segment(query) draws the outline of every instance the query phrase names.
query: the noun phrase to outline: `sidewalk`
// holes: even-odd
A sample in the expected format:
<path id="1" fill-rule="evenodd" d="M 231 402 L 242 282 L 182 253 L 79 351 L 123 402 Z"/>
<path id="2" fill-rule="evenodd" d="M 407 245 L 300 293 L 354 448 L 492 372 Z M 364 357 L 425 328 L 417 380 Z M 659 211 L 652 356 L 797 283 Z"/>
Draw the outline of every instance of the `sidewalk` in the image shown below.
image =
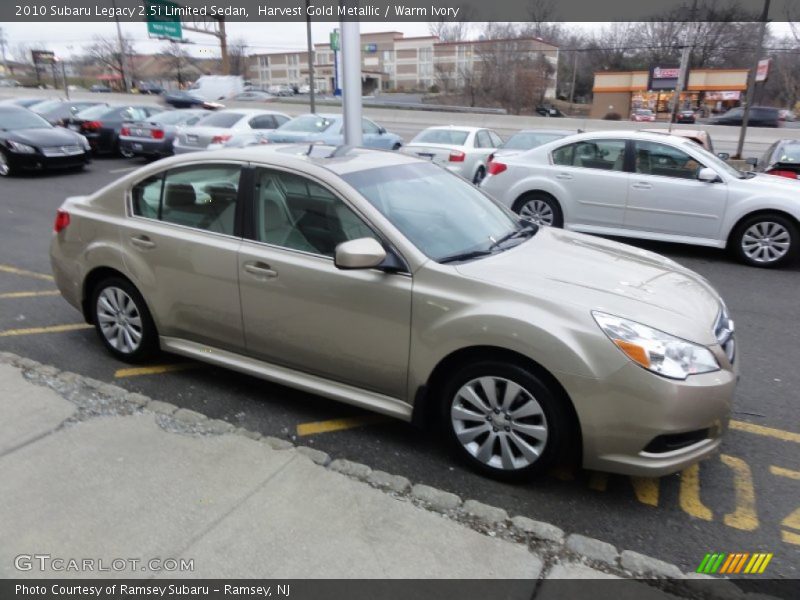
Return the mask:
<path id="1" fill-rule="evenodd" d="M 554 526 L 520 517 L 510 518 L 504 511 L 421 485 L 344 460 L 333 460 L 320 450 L 293 447 L 288 441 L 268 438 L 123 389 L 0 352 L 0 578 L 86 577 L 297 578 L 476 578 L 521 580 L 521 598 L 557 597 L 545 579 L 637 577 L 650 579 L 649 583 L 629 582 L 636 590 L 630 597 L 652 600 L 680 597 L 746 597 L 734 584 L 694 574 L 684 575 L 674 566 L 582 536 L 567 536 Z M 48 553 L 52 558 L 101 560 L 107 568 L 115 559 L 147 561 L 152 558 L 193 560 L 193 571 L 145 572 L 139 562 L 135 570 L 72 572 L 39 569 L 37 561 L 29 571 L 15 568 L 16 556 Z"/>

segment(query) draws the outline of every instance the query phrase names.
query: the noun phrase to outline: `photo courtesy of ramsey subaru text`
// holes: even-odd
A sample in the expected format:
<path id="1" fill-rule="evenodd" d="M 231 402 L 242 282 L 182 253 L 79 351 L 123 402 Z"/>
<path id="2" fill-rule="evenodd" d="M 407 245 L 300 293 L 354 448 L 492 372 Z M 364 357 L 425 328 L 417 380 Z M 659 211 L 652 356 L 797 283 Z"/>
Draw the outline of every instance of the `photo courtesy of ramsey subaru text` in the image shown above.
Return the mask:
<path id="1" fill-rule="evenodd" d="M 476 470 L 501 479 L 527 480 L 560 459 L 578 459 L 586 468 L 643 476 L 671 474 L 714 453 L 726 431 L 739 370 L 733 323 L 722 299 L 705 279 L 667 258 L 619 243 L 535 223 L 517 215 L 465 179 L 429 160 L 396 152 L 344 147 L 271 145 L 185 154 L 149 164 L 92 194 L 67 198 L 57 213 L 50 254 L 54 278 L 64 298 L 95 326 L 100 342 L 120 361 L 141 362 L 162 350 L 231 369 L 418 424 L 437 425 L 454 453 Z M 723 182 L 699 184 L 724 187 L 736 176 L 720 169 Z M 567 138 L 531 151 L 549 153 Z"/>

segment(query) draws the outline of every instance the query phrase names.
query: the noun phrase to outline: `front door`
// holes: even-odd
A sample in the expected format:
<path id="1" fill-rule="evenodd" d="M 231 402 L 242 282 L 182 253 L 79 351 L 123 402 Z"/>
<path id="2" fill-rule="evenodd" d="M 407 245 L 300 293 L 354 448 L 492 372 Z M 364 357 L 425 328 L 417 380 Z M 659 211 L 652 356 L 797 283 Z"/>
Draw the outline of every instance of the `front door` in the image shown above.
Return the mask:
<path id="1" fill-rule="evenodd" d="M 405 398 L 408 361 L 412 280 L 409 274 L 387 273 L 377 269 L 361 270 L 340 270 L 333 263 L 335 245 L 347 240 L 377 236 L 356 213 L 327 188 L 308 178 L 279 170 L 261 168 L 256 170 L 253 213 L 253 239 L 243 241 L 239 254 L 238 267 L 247 352 L 266 361 L 394 397 Z"/>

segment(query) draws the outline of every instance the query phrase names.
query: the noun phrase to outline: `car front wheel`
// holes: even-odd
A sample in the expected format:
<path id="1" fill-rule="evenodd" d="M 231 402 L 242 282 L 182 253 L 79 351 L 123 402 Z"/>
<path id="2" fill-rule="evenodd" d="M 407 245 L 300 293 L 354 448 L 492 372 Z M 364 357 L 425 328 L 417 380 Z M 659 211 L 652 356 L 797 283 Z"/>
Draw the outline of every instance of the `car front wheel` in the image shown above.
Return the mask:
<path id="1" fill-rule="evenodd" d="M 6 154 L 0 149 L 0 177 L 8 177 L 14 174 L 13 169 Z"/>
<path id="2" fill-rule="evenodd" d="M 451 448 L 472 468 L 486 475 L 503 480 L 525 480 L 539 474 L 559 456 L 569 431 L 569 418 L 557 393 L 527 369 L 512 363 L 488 360 L 469 364 L 455 373 L 443 390 L 442 419 Z"/>
<path id="3" fill-rule="evenodd" d="M 473 178 L 473 182 L 475 185 L 479 185 L 485 177 L 486 173 L 484 167 L 479 167 L 476 172 Z"/>
<path id="4" fill-rule="evenodd" d="M 797 251 L 798 243 L 798 229 L 790 219 L 778 214 L 761 214 L 745 219 L 736 229 L 732 237 L 733 249 L 739 260 L 748 265 L 765 268 L 776 267 L 786 262 Z"/>
<path id="5" fill-rule="evenodd" d="M 118 359 L 134 363 L 141 362 L 153 356 L 158 351 L 158 340 L 155 326 L 142 296 L 130 282 L 117 276 L 102 280 L 95 288 L 91 300 L 93 322 L 99 337 L 109 352 Z"/>

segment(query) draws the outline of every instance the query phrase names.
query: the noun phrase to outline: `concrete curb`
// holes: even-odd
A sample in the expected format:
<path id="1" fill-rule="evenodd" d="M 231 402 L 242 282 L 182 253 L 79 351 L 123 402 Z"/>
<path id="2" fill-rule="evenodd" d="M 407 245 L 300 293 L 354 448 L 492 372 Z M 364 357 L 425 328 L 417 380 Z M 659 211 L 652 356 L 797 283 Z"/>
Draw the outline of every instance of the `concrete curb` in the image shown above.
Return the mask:
<path id="1" fill-rule="evenodd" d="M 297 447 L 289 441 L 260 434 L 217 419 L 209 419 L 205 415 L 136 393 L 130 393 L 120 387 L 45 365 L 9 352 L 0 352 L 0 362 L 19 368 L 26 379 L 33 383 L 51 388 L 78 407 L 78 413 L 69 422 L 78 422 L 100 416 L 127 416 L 144 412 L 153 414 L 159 426 L 169 432 L 198 435 L 239 435 L 267 445 L 276 450 L 294 450 L 319 466 L 356 480 L 387 493 L 400 501 L 405 501 L 458 522 L 485 535 L 523 544 L 529 549 L 544 557 L 544 573 L 559 565 L 578 564 L 618 577 L 639 579 L 667 592 L 698 600 L 727 600 L 768 598 L 762 595 L 746 594 L 732 582 L 693 573 L 683 573 L 677 566 L 636 552 L 625 550 L 619 552 L 616 547 L 603 541 L 577 534 L 567 535 L 556 526 L 521 516 L 511 516 L 503 509 L 472 500 L 463 501 L 459 496 L 424 484 L 412 484 L 407 478 L 379 471 L 373 471 L 369 466 L 344 459 L 332 459 L 326 452 L 303 446 Z"/>

